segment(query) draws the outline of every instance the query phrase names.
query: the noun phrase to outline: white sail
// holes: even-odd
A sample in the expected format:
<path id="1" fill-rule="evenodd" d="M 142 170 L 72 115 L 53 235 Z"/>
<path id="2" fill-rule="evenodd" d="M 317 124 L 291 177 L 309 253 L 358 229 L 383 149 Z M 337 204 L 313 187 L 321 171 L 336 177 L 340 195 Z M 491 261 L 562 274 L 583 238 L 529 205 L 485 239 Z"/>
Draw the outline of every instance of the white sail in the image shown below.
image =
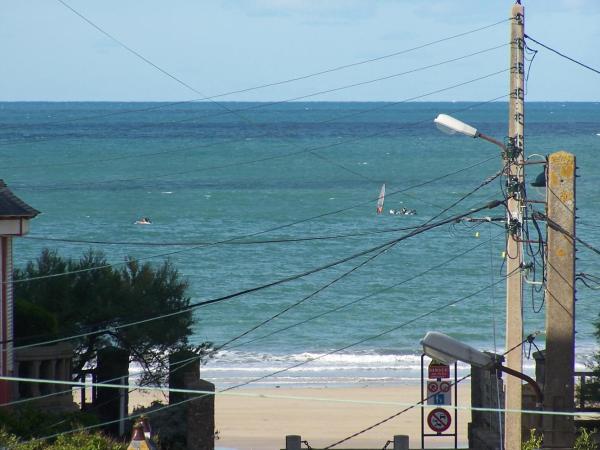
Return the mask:
<path id="1" fill-rule="evenodd" d="M 383 211 L 384 202 L 385 194 L 385 183 L 384 183 L 381 188 L 377 204 L 377 214 L 381 214 Z"/>

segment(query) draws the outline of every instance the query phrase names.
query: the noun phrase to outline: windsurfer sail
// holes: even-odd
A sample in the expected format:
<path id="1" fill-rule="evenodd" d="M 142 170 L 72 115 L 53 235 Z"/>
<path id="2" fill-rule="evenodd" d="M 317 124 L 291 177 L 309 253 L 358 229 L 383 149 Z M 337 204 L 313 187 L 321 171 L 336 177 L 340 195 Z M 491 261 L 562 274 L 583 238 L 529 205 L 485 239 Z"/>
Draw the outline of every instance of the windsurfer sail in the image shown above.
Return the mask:
<path id="1" fill-rule="evenodd" d="M 384 183 L 381 188 L 377 204 L 377 214 L 381 214 L 383 211 L 384 202 L 385 192 L 385 183 Z"/>

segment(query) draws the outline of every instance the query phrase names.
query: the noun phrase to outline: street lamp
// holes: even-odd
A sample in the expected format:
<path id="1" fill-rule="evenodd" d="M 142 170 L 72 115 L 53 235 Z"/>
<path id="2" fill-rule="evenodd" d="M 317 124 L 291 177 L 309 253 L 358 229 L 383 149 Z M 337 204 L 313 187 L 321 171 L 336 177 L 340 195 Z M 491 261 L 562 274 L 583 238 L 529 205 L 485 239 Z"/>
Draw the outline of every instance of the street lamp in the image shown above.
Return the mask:
<path id="1" fill-rule="evenodd" d="M 440 114 L 433 120 L 439 130 L 447 134 L 462 134 L 474 138 L 480 138 L 499 146 L 505 153 L 506 147 L 502 142 L 495 139 L 480 132 L 475 128 L 455 118 L 445 114 Z"/>
<path id="2" fill-rule="evenodd" d="M 537 398 L 536 407 L 542 407 L 543 403 L 543 395 L 539 386 L 532 378 L 522 373 L 504 366 L 489 355 L 442 333 L 431 331 L 430 330 L 420 342 L 423 348 L 423 352 L 430 357 L 446 364 L 450 364 L 456 361 L 461 361 L 476 367 L 487 367 L 501 371 L 525 381 L 534 389 Z"/>

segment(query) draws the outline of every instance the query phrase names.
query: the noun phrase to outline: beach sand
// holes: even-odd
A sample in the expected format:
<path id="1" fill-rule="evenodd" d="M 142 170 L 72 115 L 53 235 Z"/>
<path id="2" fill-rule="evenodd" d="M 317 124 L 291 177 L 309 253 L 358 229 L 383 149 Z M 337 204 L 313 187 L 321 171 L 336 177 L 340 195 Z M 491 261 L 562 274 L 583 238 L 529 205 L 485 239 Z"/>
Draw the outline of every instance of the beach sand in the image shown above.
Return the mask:
<path id="1" fill-rule="evenodd" d="M 299 387 L 267 388 L 245 388 L 230 392 L 248 395 L 217 395 L 215 403 L 216 413 L 215 422 L 219 437 L 215 444 L 217 448 L 244 450 L 271 450 L 285 448 L 285 435 L 299 435 L 314 448 L 324 447 L 372 425 L 404 409 L 404 406 L 396 405 L 351 403 L 358 401 L 413 403 L 420 401 L 420 385 L 400 385 L 387 387 L 366 386 L 362 387 L 350 387 L 309 388 Z M 409 435 L 411 448 L 420 448 L 421 418 L 420 408 L 415 408 L 340 445 L 335 448 L 367 448 L 380 449 L 397 434 Z M 470 412 L 461 410 L 458 419 L 458 447 L 467 447 L 467 424 L 470 420 Z M 426 441 L 427 448 L 444 447 L 453 447 L 454 437 L 428 437 Z M 161 394 L 137 394 L 130 399 L 130 407 L 140 404 L 148 404 Z M 458 386 L 459 406 L 468 406 L 470 399 L 470 383 Z M 431 433 L 426 424 L 426 433 Z M 300 399 L 276 397 L 296 397 Z M 454 429 L 453 424 L 447 433 Z M 425 409 L 426 416 L 430 409 Z"/>

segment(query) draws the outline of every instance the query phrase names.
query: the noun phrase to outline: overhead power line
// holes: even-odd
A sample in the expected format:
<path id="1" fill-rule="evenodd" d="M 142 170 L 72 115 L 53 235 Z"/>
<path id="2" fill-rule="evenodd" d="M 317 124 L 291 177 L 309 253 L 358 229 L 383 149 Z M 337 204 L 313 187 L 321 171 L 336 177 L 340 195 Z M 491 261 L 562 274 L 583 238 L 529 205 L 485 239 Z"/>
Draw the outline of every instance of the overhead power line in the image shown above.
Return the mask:
<path id="1" fill-rule="evenodd" d="M 169 77 L 183 86 L 205 97 L 206 97 L 203 93 L 159 66 L 123 42 L 116 38 L 69 5 L 63 0 L 56 0 L 59 2 L 100 32 L 137 57 Z M 224 104 L 220 103 L 213 99 L 207 98 L 210 101 L 225 110 L 234 114 L 244 121 L 250 124 L 254 124 L 253 121 L 233 110 Z M 309 153 L 316 156 L 313 151 L 309 151 Z"/>
<path id="2" fill-rule="evenodd" d="M 472 293 L 458 299 L 445 304 L 432 310 L 427 311 L 403 322 L 398 325 L 385 330 L 377 334 L 366 337 L 347 345 L 307 359 L 303 361 L 273 372 L 236 385 L 226 389 L 229 390 L 244 386 L 288 371 L 309 363 L 348 349 L 368 341 L 376 339 L 391 333 L 414 323 L 422 319 L 430 316 L 447 308 L 463 302 L 483 292 L 492 286 L 488 285 Z M 514 273 L 516 270 L 496 281 L 494 285 L 498 284 Z"/>
<path id="3" fill-rule="evenodd" d="M 302 325 L 322 317 L 326 315 L 331 314 L 368 299 L 389 291 L 401 285 L 405 284 L 440 268 L 487 244 L 488 240 L 477 243 L 478 244 L 446 260 L 419 273 L 413 275 L 389 286 L 383 288 L 344 304 L 328 310 L 303 320 L 278 329 L 261 336 L 233 345 L 228 344 L 238 338 L 233 339 L 219 346 L 215 351 L 226 348 L 228 349 L 241 347 L 259 340 L 265 339 L 274 335 Z M 38 399 L 63 394 L 70 391 L 61 391 L 53 393 L 19 400 L 5 404 L 0 406 L 4 407 L 27 402 L 34 401 Z M 181 361 L 174 364 L 178 369 L 182 366 L 200 358 L 195 356 Z M 115 378 L 107 381 L 109 383 L 117 381 L 120 377 Z M 143 386 L 139 386 L 135 389 L 143 389 Z M 501 236 L 500 233 L 493 238 Z"/>
<path id="4" fill-rule="evenodd" d="M 373 199 L 336 210 L 323 213 L 313 216 L 263 230 L 253 233 L 234 237 L 204 245 L 200 245 L 189 248 L 132 259 L 120 262 L 75 271 L 29 278 L 21 280 L 14 280 L 9 282 L 13 284 L 49 278 L 53 278 L 102 269 L 117 266 L 123 265 L 130 261 L 143 261 L 151 259 L 166 257 L 194 250 L 203 247 L 219 245 L 234 241 L 240 239 L 244 239 L 279 230 L 317 219 L 345 212 L 366 204 L 377 200 L 377 198 L 371 198 Z M 471 165 L 443 175 L 417 184 L 409 187 L 388 193 L 388 197 L 444 179 L 456 174 L 470 169 L 476 167 L 496 158 L 497 157 L 493 156 Z"/>
<path id="5" fill-rule="evenodd" d="M 575 279 L 581 281 L 584 285 L 590 289 L 595 290 L 600 290 L 600 277 L 589 274 L 583 272 L 576 274 L 576 275 Z"/>
<path id="6" fill-rule="evenodd" d="M 375 230 L 326 236 L 312 236 L 292 238 L 286 238 L 255 240 L 246 241 L 232 240 L 221 242 L 225 245 L 245 245 L 299 242 L 321 240 L 330 240 L 354 237 L 361 237 L 367 235 L 380 234 L 417 229 L 429 223 L 454 207 L 468 197 L 501 175 L 504 169 L 489 177 L 472 190 L 431 218 L 424 224 L 407 227 L 403 227 L 380 230 Z M 82 240 L 80 239 L 58 238 L 26 235 L 24 239 L 80 244 L 117 245 L 140 246 L 205 246 L 214 245 L 214 242 L 207 241 L 199 242 L 159 242 L 153 241 L 149 242 L 131 241 Z M 398 192 L 392 192 L 387 195 L 392 195 Z"/>
<path id="7" fill-rule="evenodd" d="M 292 238 L 279 238 L 258 240 L 232 241 L 223 242 L 223 245 L 249 245 L 279 243 L 289 243 L 309 241 L 330 240 L 341 239 L 355 237 L 362 237 L 367 235 L 391 233 L 394 232 L 411 230 L 421 227 L 418 225 L 408 227 L 402 227 L 379 230 L 367 230 L 369 231 L 323 236 L 308 236 Z M 175 242 L 137 241 L 120 241 L 92 240 L 61 238 L 56 238 L 40 236 L 32 236 L 28 235 L 23 237 L 28 240 L 33 240 L 79 244 L 88 245 L 92 244 L 103 245 L 149 246 L 205 246 L 214 245 L 214 242 L 208 241 Z"/>
<path id="8" fill-rule="evenodd" d="M 446 260 L 419 273 L 386 287 L 334 308 L 323 312 L 319 314 L 308 318 L 301 321 L 273 331 L 261 336 L 243 342 L 232 346 L 226 345 L 221 346 L 229 349 L 236 348 L 261 340 L 265 339 L 281 332 L 286 331 L 297 326 L 302 325 L 311 321 L 341 310 L 360 302 L 376 296 L 384 292 L 387 292 L 401 285 L 405 284 L 440 268 L 445 266 L 454 261 L 475 250 L 483 245 L 488 243 L 488 241 L 484 241 Z"/>
<path id="9" fill-rule="evenodd" d="M 541 46 L 570 61 L 596 73 L 600 75 L 600 71 L 592 67 L 562 53 L 557 50 L 538 41 L 525 33 L 525 38 L 530 40 Z"/>
<path id="10" fill-rule="evenodd" d="M 314 357 L 308 358 L 306 360 L 283 369 L 271 373 L 222 390 L 218 392 L 210 392 L 202 391 L 202 395 L 212 395 L 221 394 L 232 390 L 276 375 L 293 369 L 330 355 L 334 354 L 373 339 L 376 339 L 413 323 L 423 318 L 427 317 L 448 307 L 453 306 L 467 300 L 491 287 L 487 286 L 460 299 L 452 301 L 434 309 L 424 313 L 397 326 L 375 335 L 364 338 L 345 346 Z M 43 440 L 55 437 L 62 434 L 66 434 L 79 431 L 84 431 L 113 423 L 119 421 L 120 419 L 112 421 L 81 428 L 74 429 L 66 432 L 57 433 L 53 435 L 34 439 L 35 440 Z M 166 405 L 153 411 L 145 412 L 145 414 L 153 413 L 180 405 L 187 402 L 199 398 L 193 397 L 177 403 Z M 103 385 L 103 387 L 113 387 L 119 389 L 129 389 L 129 386 L 117 385 Z M 493 284 L 497 284 L 513 274 L 516 270 L 506 275 Z M 16 381 L 21 379 L 10 377 L 0 377 L 7 380 Z M 63 382 L 59 384 L 77 384 L 77 382 Z M 134 414 L 130 419 L 136 417 Z M 139 388 L 136 385 L 132 388 Z M 43 381 L 48 383 L 48 380 Z M 25 379 L 31 381 L 31 379 Z"/>
<path id="11" fill-rule="evenodd" d="M 194 302 L 170 313 L 151 317 L 119 325 L 112 326 L 101 330 L 94 330 L 89 332 L 67 337 L 54 339 L 42 342 L 20 346 L 14 346 L 15 350 L 66 341 L 90 335 L 101 334 L 119 329 L 151 322 L 187 312 L 197 308 L 234 299 L 238 297 L 299 279 L 344 263 L 359 257 L 364 256 L 382 249 L 401 241 L 438 227 L 455 221 L 474 213 L 487 209 L 492 209 L 504 204 L 503 201 L 496 200 L 473 210 L 422 227 L 397 238 L 367 249 L 309 270 L 282 278 L 271 282 L 249 288 L 208 300 Z M 48 276 L 39 278 L 50 278 Z"/>
<path id="12" fill-rule="evenodd" d="M 330 282 L 296 302 L 288 306 L 274 315 L 266 319 L 240 334 L 230 339 L 225 343 L 220 345 L 216 350 L 217 351 L 228 346 L 232 343 L 274 320 L 290 310 L 300 305 L 337 282 L 376 258 L 385 252 L 392 249 L 399 241 L 395 241 L 388 246 L 382 248 L 363 262 L 343 273 Z M 458 201 L 453 203 L 451 207 L 455 206 L 469 196 L 478 190 L 484 185 L 492 181 L 493 177 L 490 177 L 476 187 L 468 194 L 464 196 Z M 418 228 L 422 228 L 426 226 L 450 208 L 445 208 L 439 213 L 420 225 Z M 499 176 L 500 174 L 495 175 Z"/>
<path id="13" fill-rule="evenodd" d="M 242 143 L 246 142 L 247 137 L 237 139 L 233 139 L 205 144 L 196 144 L 188 146 L 178 147 L 168 150 L 156 152 L 137 153 L 128 155 L 121 155 L 107 158 L 95 159 L 88 159 L 84 161 L 74 161 L 58 163 L 53 163 L 18 166 L 7 166 L 4 168 L 8 169 L 50 167 L 59 167 L 75 165 L 100 163 L 126 159 L 139 158 L 144 158 L 166 154 L 170 154 L 193 150 L 197 149 L 229 144 Z M 450 111 L 454 114 L 489 104 L 507 97 L 508 93 L 482 102 L 473 103 L 467 106 Z M 404 125 L 402 127 L 414 126 L 429 122 L 430 118 Z M 245 111 L 251 108 L 246 108 Z M 317 122 L 319 125 L 321 122 Z"/>
<path id="14" fill-rule="evenodd" d="M 205 97 L 176 102 L 171 102 L 164 104 L 149 107 L 69 119 L 67 120 L 50 121 L 35 125 L 39 126 L 54 125 L 65 123 L 103 118 L 133 113 L 148 112 L 179 105 L 219 98 L 241 93 L 287 84 L 350 68 L 383 60 L 398 56 L 451 40 L 489 29 L 512 20 L 512 18 L 507 18 L 494 23 L 438 39 L 422 44 L 383 55 L 333 67 L 307 74 L 297 76 L 286 79 L 221 93 Z M 70 5 L 63 1 L 57 0 L 65 7 L 103 34 L 145 62 L 173 79 L 177 79 L 158 67 L 141 55 L 104 30 Z M 0 129 L 18 128 L 22 125 L 3 125 Z M 184 87 L 189 88 L 184 82 Z"/>
<path id="15" fill-rule="evenodd" d="M 580 243 L 595 253 L 600 255 L 600 250 L 587 242 L 576 236 L 575 236 L 555 221 L 551 219 L 546 215 L 538 211 L 537 215 L 545 218 L 549 226 L 553 228 L 571 239 L 576 241 Z"/>
<path id="16" fill-rule="evenodd" d="M 152 179 L 161 178 L 171 176 L 177 176 L 206 171 L 213 171 L 222 169 L 254 164 L 267 161 L 275 160 L 312 152 L 341 146 L 386 134 L 389 131 L 382 131 L 363 136 L 336 142 L 310 147 L 301 148 L 295 151 L 282 154 L 276 154 L 261 158 L 207 167 L 203 167 L 174 172 L 152 175 Z M 345 118 L 390 107 L 399 104 L 423 98 L 438 93 L 443 92 L 507 72 L 510 69 L 503 69 L 464 82 L 399 101 L 383 105 L 366 111 L 362 111 L 346 115 L 341 117 Z M 23 189 L 33 189 L 43 187 L 47 189 L 61 189 L 78 187 L 83 186 L 94 186 L 118 183 L 125 183 L 137 181 L 145 181 L 149 179 L 148 176 L 130 178 L 80 182 L 51 186 L 33 185 L 29 184 L 20 186 Z"/>

